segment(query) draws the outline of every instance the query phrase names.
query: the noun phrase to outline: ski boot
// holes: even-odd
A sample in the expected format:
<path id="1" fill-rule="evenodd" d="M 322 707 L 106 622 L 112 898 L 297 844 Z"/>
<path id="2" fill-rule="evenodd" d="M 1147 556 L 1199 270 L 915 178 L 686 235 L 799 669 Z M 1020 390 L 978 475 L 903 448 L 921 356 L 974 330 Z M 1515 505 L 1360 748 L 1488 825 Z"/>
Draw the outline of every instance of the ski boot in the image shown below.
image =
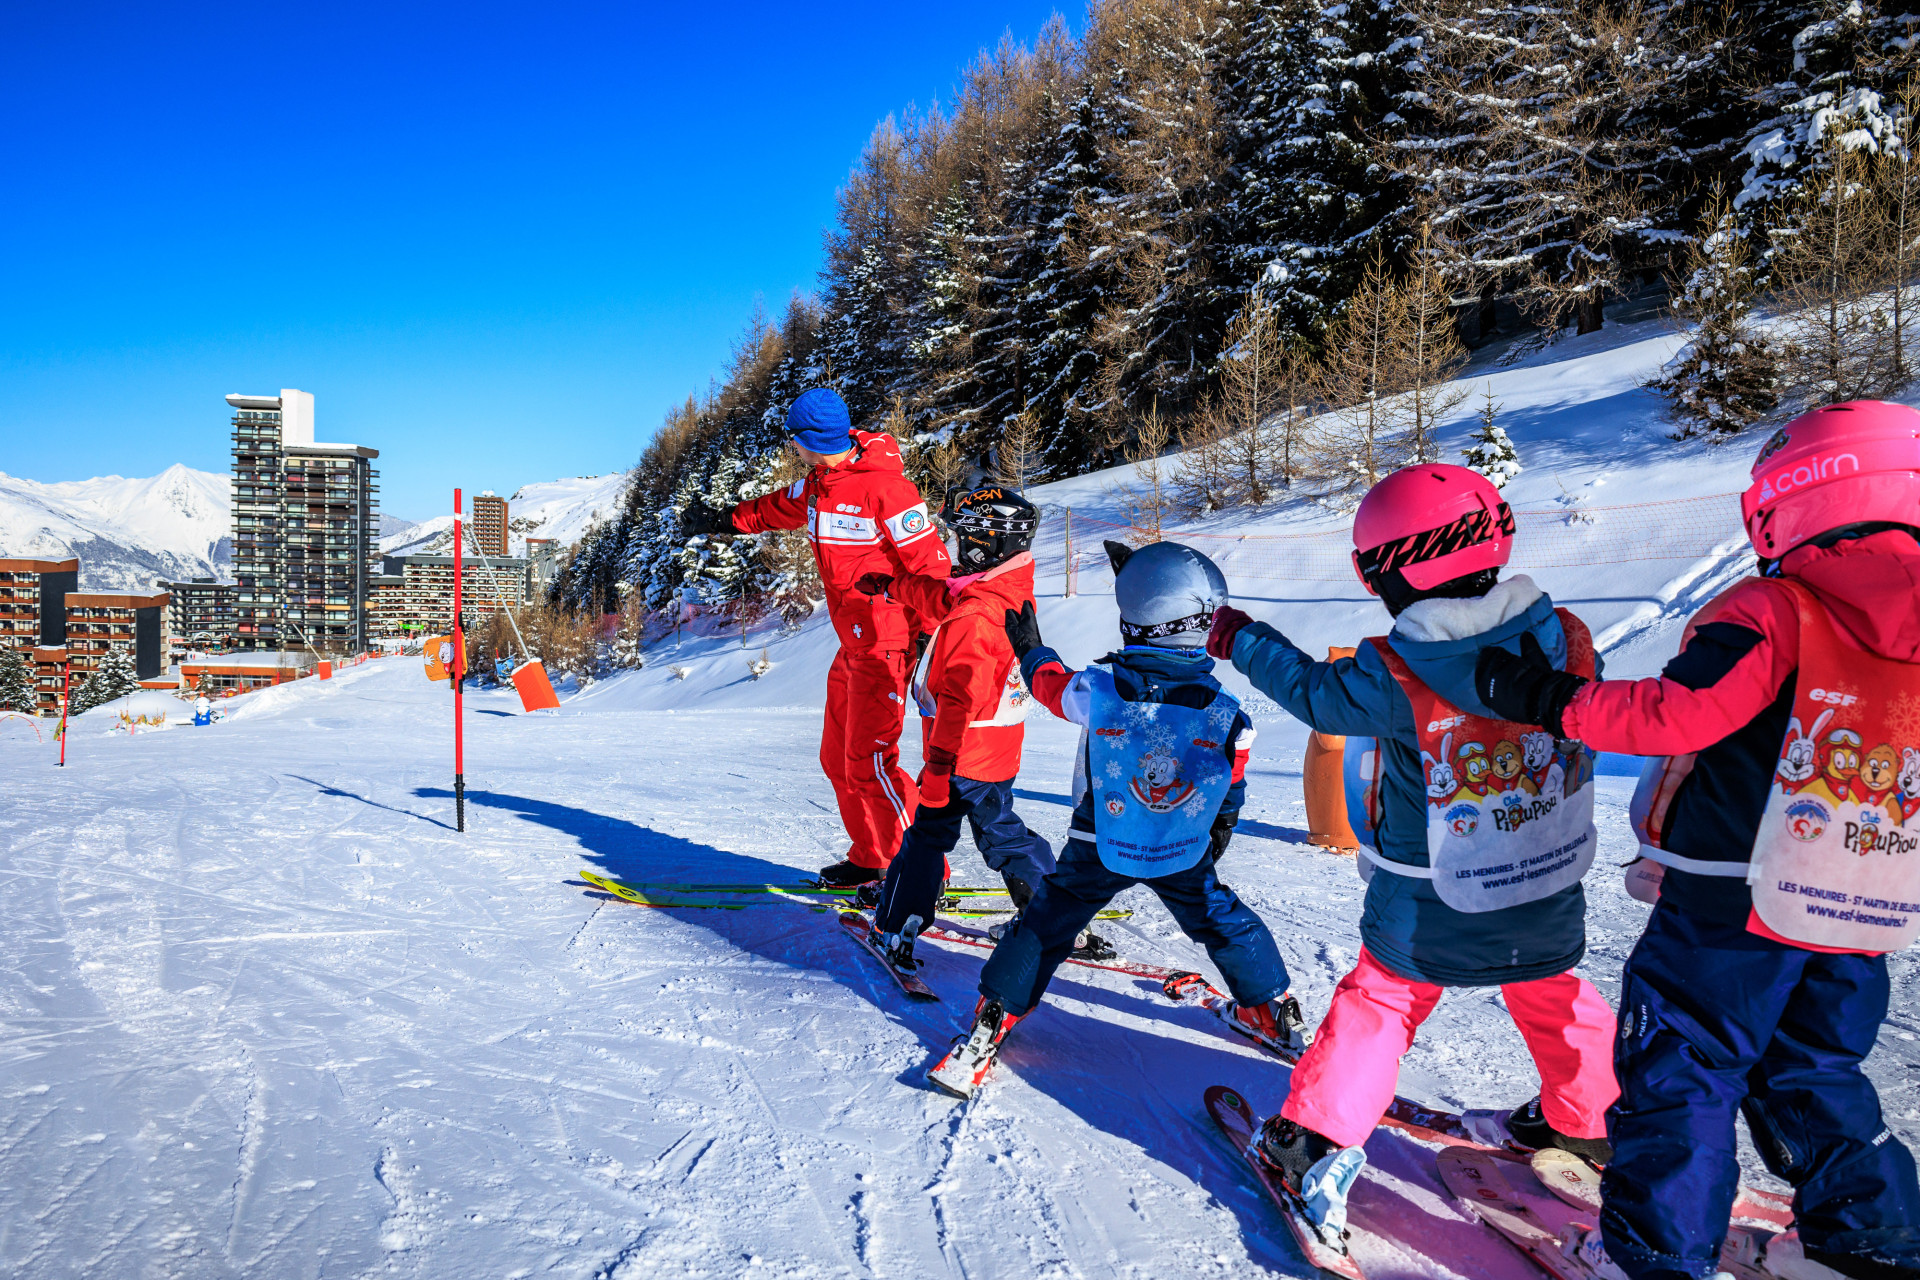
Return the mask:
<path id="1" fill-rule="evenodd" d="M 872 912 L 879 909 L 884 888 L 885 880 L 874 880 L 858 885 L 853 896 L 853 904 L 856 908 Z"/>
<path id="2" fill-rule="evenodd" d="M 849 860 L 842 860 L 822 869 L 818 879 L 819 887 L 826 890 L 853 889 L 865 884 L 882 881 L 885 874 L 884 868 L 871 868 L 858 865 Z"/>
<path id="3" fill-rule="evenodd" d="M 923 926 L 921 918 L 916 914 L 908 917 L 898 932 L 880 933 L 875 936 L 876 944 L 892 966 L 904 973 L 915 973 L 920 963 L 914 958 L 914 948 L 917 936 Z"/>
<path id="4" fill-rule="evenodd" d="M 1089 930 L 1084 930 L 1076 936 L 1074 945 L 1070 953 L 1071 958 L 1078 960 L 1101 961 L 1114 959 L 1117 953 L 1108 941 Z"/>
<path id="5" fill-rule="evenodd" d="M 1007 1014 L 999 999 L 983 996 L 977 1002 L 971 1028 L 964 1036 L 956 1037 L 950 1050 L 928 1073 L 929 1082 L 937 1089 L 963 1100 L 970 1098 L 988 1074 L 1007 1035 L 1020 1019 L 1019 1015 Z"/>
<path id="6" fill-rule="evenodd" d="M 1303 1014 L 1297 1000 L 1288 993 L 1261 1005 L 1245 1006 L 1234 1003 L 1216 1004 L 1215 1011 L 1231 1028 L 1262 1045 L 1289 1062 L 1296 1062 L 1311 1043 L 1312 1036 L 1305 1026 Z"/>
<path id="7" fill-rule="evenodd" d="M 1513 1143 L 1535 1150 L 1552 1147 L 1567 1151 L 1599 1167 L 1611 1160 L 1612 1150 L 1606 1138 L 1582 1139 L 1560 1133 L 1544 1118 L 1540 1097 L 1536 1097 L 1507 1115 L 1505 1122 Z"/>
<path id="8" fill-rule="evenodd" d="M 1599 1280 L 1629 1280 L 1625 1272 L 1607 1255 L 1599 1227 L 1576 1223 L 1571 1227 L 1562 1247 L 1563 1254 L 1581 1268 Z"/>
<path id="9" fill-rule="evenodd" d="M 1299 1203 L 1302 1212 L 1328 1246 L 1344 1248 L 1342 1241 L 1347 1225 L 1347 1196 L 1367 1161 L 1362 1147 L 1341 1147 L 1337 1143 L 1276 1113 L 1263 1123 L 1252 1144 L 1254 1156 L 1271 1177 Z"/>

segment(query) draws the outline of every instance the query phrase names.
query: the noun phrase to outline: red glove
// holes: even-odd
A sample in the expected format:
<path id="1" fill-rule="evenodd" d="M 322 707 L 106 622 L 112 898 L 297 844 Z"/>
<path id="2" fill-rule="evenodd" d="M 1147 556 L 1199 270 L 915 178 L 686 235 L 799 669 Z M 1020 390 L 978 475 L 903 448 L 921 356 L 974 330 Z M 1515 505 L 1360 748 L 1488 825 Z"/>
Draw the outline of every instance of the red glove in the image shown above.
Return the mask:
<path id="1" fill-rule="evenodd" d="M 954 760 L 933 758 L 926 762 L 918 778 L 919 803 L 922 808 L 943 809 L 951 803 L 950 784 Z"/>
<path id="2" fill-rule="evenodd" d="M 1253 621 L 1249 615 L 1230 606 L 1216 609 L 1206 644 L 1206 653 L 1219 660 L 1231 662 L 1235 642 L 1241 629 Z"/>

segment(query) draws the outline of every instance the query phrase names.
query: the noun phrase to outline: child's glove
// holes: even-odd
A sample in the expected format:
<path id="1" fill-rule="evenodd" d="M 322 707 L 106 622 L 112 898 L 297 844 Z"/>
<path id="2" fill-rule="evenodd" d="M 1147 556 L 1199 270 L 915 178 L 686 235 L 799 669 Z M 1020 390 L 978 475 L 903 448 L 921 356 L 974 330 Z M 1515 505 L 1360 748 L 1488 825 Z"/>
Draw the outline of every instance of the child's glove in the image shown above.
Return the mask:
<path id="1" fill-rule="evenodd" d="M 1215 611 L 1205 648 L 1208 654 L 1218 660 L 1231 662 L 1235 642 L 1241 629 L 1253 621 L 1249 615 L 1230 606 L 1223 606 Z"/>
<path id="2" fill-rule="evenodd" d="M 861 576 L 856 582 L 856 589 L 869 597 L 885 595 L 890 589 L 893 577 L 887 574 L 876 572 L 870 572 Z"/>
<path id="3" fill-rule="evenodd" d="M 694 536 L 738 533 L 731 510 L 725 510 L 711 506 L 703 500 L 695 500 L 682 509 L 679 519 L 679 528 L 683 535 Z"/>
<path id="4" fill-rule="evenodd" d="M 1017 659 L 1023 662 L 1029 652 L 1042 646 L 1043 642 L 1037 620 L 1034 603 L 1030 600 L 1023 603 L 1022 609 L 1017 613 L 1012 610 L 1004 611 L 1004 626 L 1008 639 Z"/>
<path id="5" fill-rule="evenodd" d="M 1480 700 L 1499 718 L 1517 723 L 1542 725 L 1559 737 L 1564 735 L 1561 717 L 1568 704 L 1588 679 L 1554 669 L 1532 632 L 1522 634 L 1518 657 L 1497 645 L 1481 650 L 1475 669 L 1475 687 Z"/>
<path id="6" fill-rule="evenodd" d="M 922 808 L 943 809 L 951 802 L 950 784 L 954 760 L 935 757 L 927 759 L 918 778 L 919 803 Z"/>
<path id="7" fill-rule="evenodd" d="M 1209 853 L 1212 861 L 1216 863 L 1223 857 L 1235 829 L 1236 821 L 1217 820 L 1210 832 Z"/>

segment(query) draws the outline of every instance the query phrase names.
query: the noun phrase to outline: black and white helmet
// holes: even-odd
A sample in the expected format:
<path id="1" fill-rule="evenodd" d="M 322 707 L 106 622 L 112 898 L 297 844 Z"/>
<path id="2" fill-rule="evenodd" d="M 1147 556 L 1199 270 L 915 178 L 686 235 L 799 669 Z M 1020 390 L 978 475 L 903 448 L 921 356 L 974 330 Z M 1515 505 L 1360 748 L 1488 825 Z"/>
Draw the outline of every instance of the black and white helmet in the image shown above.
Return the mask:
<path id="1" fill-rule="evenodd" d="M 1203 648 L 1216 610 L 1231 603 L 1224 575 L 1208 557 L 1190 547 L 1172 542 L 1156 542 L 1137 549 L 1109 540 L 1104 545 L 1115 573 L 1115 594 L 1120 614 L 1120 627 L 1125 643 L 1181 648 Z"/>
<path id="2" fill-rule="evenodd" d="M 1040 519 L 1039 510 L 1019 493 L 1003 486 L 992 485 L 949 491 L 942 516 L 955 535 L 955 557 L 960 573 L 969 574 L 986 571 L 1029 549 Z"/>

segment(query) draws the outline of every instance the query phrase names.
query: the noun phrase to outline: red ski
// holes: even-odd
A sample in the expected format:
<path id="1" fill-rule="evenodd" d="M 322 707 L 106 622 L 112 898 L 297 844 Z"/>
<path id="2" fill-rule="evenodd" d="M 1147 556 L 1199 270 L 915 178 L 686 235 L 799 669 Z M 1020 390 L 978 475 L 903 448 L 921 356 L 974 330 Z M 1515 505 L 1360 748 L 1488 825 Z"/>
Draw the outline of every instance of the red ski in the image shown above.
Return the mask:
<path id="1" fill-rule="evenodd" d="M 1322 1276 L 1351 1280 L 1366 1280 L 1363 1273 L 1346 1248 L 1347 1232 L 1338 1241 L 1327 1241 L 1306 1215 L 1301 1201 L 1271 1177 L 1250 1148 L 1259 1122 L 1244 1099 L 1233 1089 L 1218 1084 L 1205 1090 L 1205 1105 L 1220 1131 L 1234 1147 L 1278 1209 L 1308 1263 L 1318 1269 Z"/>
<path id="2" fill-rule="evenodd" d="M 882 965 L 906 995 L 919 1000 L 939 1000 L 938 995 L 922 980 L 912 973 L 897 967 L 872 937 L 870 921 L 862 914 L 852 911 L 844 911 L 838 914 L 842 929 Z"/>

